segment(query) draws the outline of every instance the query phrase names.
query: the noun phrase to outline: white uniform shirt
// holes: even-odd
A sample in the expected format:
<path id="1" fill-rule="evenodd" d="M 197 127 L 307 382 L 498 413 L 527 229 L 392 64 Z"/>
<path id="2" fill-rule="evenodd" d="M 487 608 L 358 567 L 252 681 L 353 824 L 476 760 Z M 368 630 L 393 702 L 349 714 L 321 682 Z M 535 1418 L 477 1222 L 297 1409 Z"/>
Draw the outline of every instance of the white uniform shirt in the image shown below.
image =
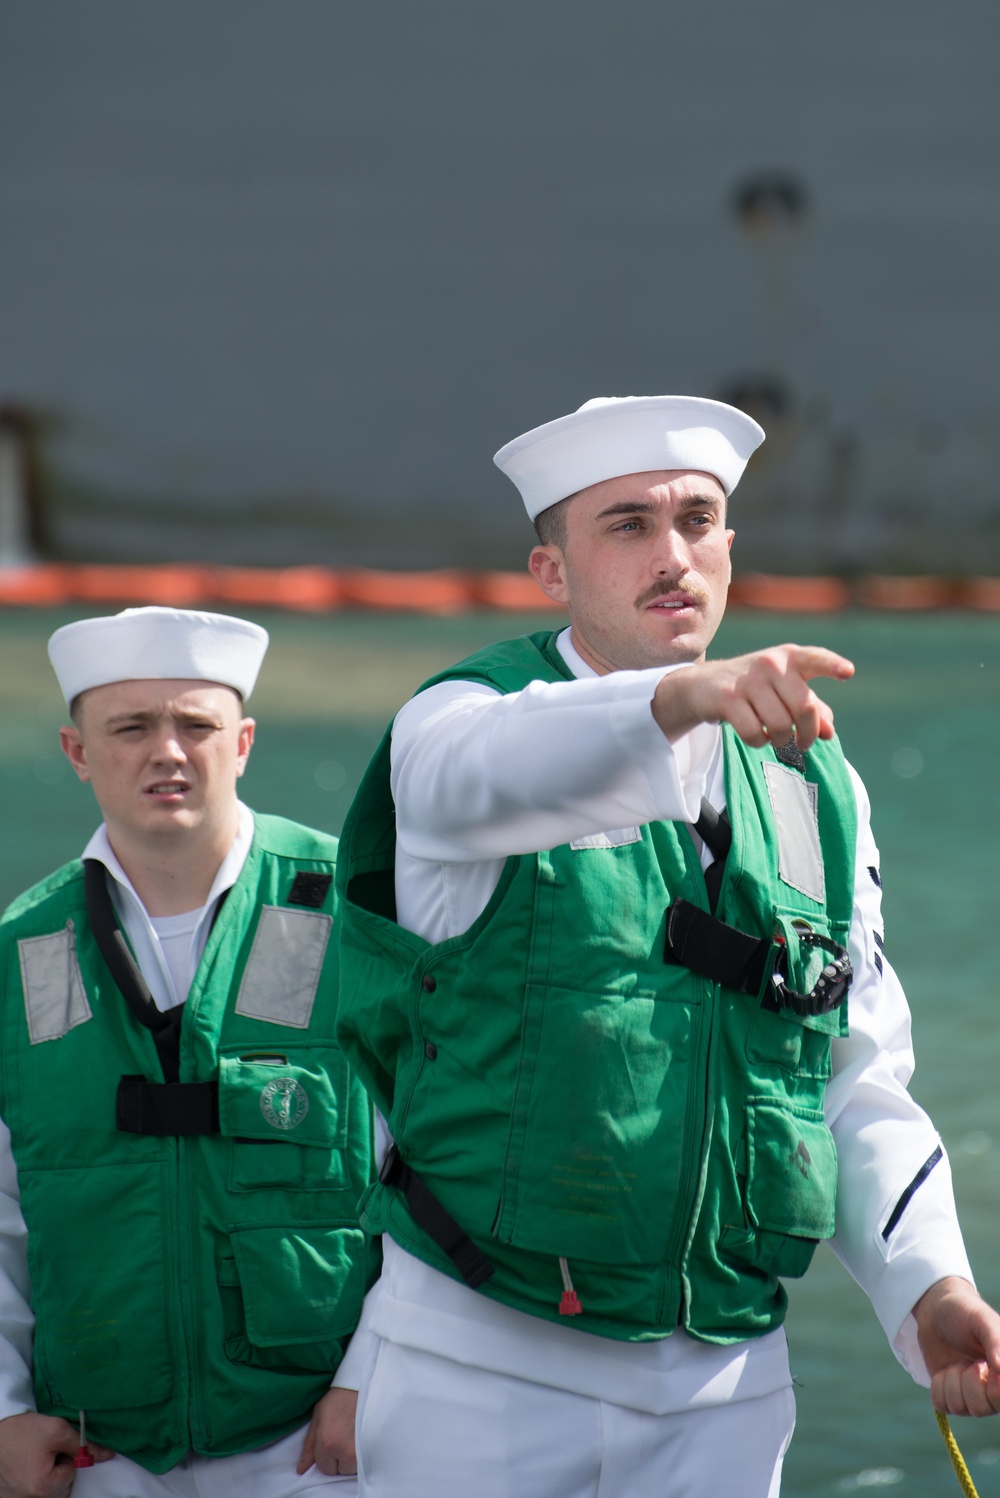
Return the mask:
<path id="1" fill-rule="evenodd" d="M 568 629 L 559 636 L 558 646 L 576 681 L 534 684 L 506 696 L 481 683 L 446 681 L 416 696 L 397 716 L 392 737 L 392 787 L 397 813 L 396 893 L 398 922 L 433 943 L 466 930 L 487 904 L 507 857 L 585 839 L 615 843 L 631 828 L 653 820 L 695 820 L 704 794 L 719 811 L 725 806 L 721 729 L 703 724 L 671 746 L 652 717 L 651 700 L 664 668 L 596 675 L 573 648 Z M 954 1208 L 948 1160 L 942 1159 L 913 1197 L 887 1242 L 881 1233 L 895 1205 L 940 1141 L 929 1119 L 905 1091 L 913 1066 L 908 1008 L 898 980 L 875 943 L 882 930 L 878 860 L 864 787 L 852 770 L 858 810 L 855 904 L 849 944 L 855 975 L 850 997 L 851 1035 L 833 1042 L 833 1077 L 826 1091 L 826 1115 L 838 1146 L 840 1177 L 834 1250 L 868 1295 L 899 1359 L 920 1382 L 929 1382 L 909 1312 L 924 1290 L 946 1274 L 972 1278 Z M 387 1239 L 383 1276 L 367 1300 L 362 1324 L 384 1338 L 466 1363 L 658 1414 L 766 1394 L 790 1382 L 783 1329 L 730 1349 L 701 1345 L 681 1332 L 651 1344 L 618 1342 L 551 1323 L 499 1304 L 429 1267 Z"/>

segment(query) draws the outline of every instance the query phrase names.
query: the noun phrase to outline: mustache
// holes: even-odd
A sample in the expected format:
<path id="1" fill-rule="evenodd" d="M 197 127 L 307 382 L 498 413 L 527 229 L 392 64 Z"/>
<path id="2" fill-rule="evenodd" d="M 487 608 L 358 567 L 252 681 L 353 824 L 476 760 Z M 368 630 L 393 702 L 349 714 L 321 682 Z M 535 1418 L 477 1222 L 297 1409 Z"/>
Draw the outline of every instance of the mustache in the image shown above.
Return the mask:
<path id="1" fill-rule="evenodd" d="M 658 598 L 679 592 L 693 599 L 698 605 L 705 606 L 709 603 L 708 593 L 699 587 L 675 578 L 675 580 L 659 580 L 636 599 L 636 608 L 640 610 L 655 602 Z"/>

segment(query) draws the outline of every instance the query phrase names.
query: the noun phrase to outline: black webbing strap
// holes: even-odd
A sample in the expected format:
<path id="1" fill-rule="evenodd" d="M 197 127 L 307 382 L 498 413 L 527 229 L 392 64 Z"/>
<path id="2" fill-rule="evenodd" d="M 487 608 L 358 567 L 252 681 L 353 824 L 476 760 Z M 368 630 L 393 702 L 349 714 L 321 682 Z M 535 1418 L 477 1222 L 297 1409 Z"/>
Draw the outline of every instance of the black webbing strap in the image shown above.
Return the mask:
<path id="1" fill-rule="evenodd" d="M 119 1084 L 116 1100 L 116 1126 L 120 1131 L 157 1136 L 189 1136 L 219 1133 L 218 1082 L 151 1084 L 142 1075 L 123 1075 Z"/>
<path id="2" fill-rule="evenodd" d="M 137 1021 L 152 1032 L 168 1080 L 176 1080 L 178 1074 L 179 1014 L 160 1011 L 117 923 L 103 864 L 97 860 L 84 860 L 85 894 L 88 922 L 102 957 L 127 1005 Z"/>
<path id="3" fill-rule="evenodd" d="M 667 910 L 665 958 L 667 962 L 684 966 L 715 983 L 738 992 L 758 994 L 763 981 L 765 966 L 772 947 L 771 941 L 750 935 L 728 925 L 688 901 L 676 899 Z"/>
<path id="4" fill-rule="evenodd" d="M 394 1144 L 387 1153 L 379 1173 L 381 1183 L 399 1188 L 403 1194 L 414 1220 L 452 1261 L 467 1284 L 475 1289 L 494 1273 L 494 1267 L 430 1191 L 419 1175 L 403 1162 Z"/>
<path id="5" fill-rule="evenodd" d="M 136 1020 L 151 1033 L 166 1081 L 162 1086 L 204 1086 L 204 1083 L 180 1083 L 181 1023 L 185 1005 L 180 1004 L 165 1013 L 156 1007 L 150 988 L 118 927 L 105 868 L 97 858 L 84 858 L 84 895 L 87 900 L 87 920 L 99 951 L 117 988 Z M 160 1115 L 139 1112 L 133 1103 L 129 1111 L 129 1118 Z M 148 1131 L 121 1124 L 117 1128 L 127 1128 L 132 1133 Z M 199 1128 L 178 1130 L 198 1134 L 209 1131 Z M 149 1129 L 154 1134 L 173 1130 Z M 160 1086 L 158 1082 L 146 1086 Z"/>
<path id="6" fill-rule="evenodd" d="M 713 862 L 703 871 L 710 907 L 713 913 L 717 906 L 727 859 L 733 840 L 732 828 L 726 810 L 719 812 L 706 798 L 702 798 L 699 816 L 693 827 L 713 856 Z"/>
<path id="7" fill-rule="evenodd" d="M 733 839 L 733 834 L 727 811 L 720 812 L 703 796 L 701 804 L 699 817 L 693 825 L 695 830 L 712 853 L 715 860 L 724 862 L 730 850 Z"/>

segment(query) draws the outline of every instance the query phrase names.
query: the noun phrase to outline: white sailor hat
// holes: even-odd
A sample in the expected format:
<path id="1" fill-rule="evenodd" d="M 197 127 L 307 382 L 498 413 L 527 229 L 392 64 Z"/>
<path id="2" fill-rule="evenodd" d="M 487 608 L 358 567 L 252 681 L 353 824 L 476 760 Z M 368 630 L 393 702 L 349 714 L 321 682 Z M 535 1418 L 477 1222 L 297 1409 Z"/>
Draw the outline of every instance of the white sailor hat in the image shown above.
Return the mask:
<path id="1" fill-rule="evenodd" d="M 764 439 L 764 431 L 749 415 L 727 404 L 699 397 L 667 396 L 596 398 L 588 401 L 575 412 L 542 425 L 514 439 L 495 453 L 494 462 L 516 484 L 532 521 L 542 511 L 582 489 L 609 478 L 656 470 L 696 470 L 715 475 L 728 497 L 740 479 L 750 456 Z"/>
<path id="2" fill-rule="evenodd" d="M 228 615 L 155 606 L 126 609 L 119 614 L 76 621 L 57 630 L 48 641 L 48 654 L 67 703 L 91 688 L 120 681 L 140 679 L 191 679 L 223 684 L 236 690 L 244 700 L 250 696 L 269 642 L 268 632 L 258 624 Z"/>

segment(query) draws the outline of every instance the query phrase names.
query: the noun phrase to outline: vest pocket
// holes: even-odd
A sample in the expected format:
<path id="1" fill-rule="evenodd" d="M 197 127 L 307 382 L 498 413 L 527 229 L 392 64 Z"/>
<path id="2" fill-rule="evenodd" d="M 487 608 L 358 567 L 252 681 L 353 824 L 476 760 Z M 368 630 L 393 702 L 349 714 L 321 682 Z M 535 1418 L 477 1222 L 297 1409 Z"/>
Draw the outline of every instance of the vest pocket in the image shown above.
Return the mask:
<path id="1" fill-rule="evenodd" d="M 331 1372 L 339 1360 L 341 1343 L 356 1327 L 365 1291 L 367 1256 L 363 1231 L 356 1227 L 261 1227 L 237 1229 L 231 1233 L 232 1256 L 221 1256 L 216 1266 L 222 1304 L 226 1355 L 234 1362 L 264 1368 Z"/>
<path id="2" fill-rule="evenodd" d="M 824 1085 L 832 1073 L 831 1038 L 828 1033 L 808 1027 L 803 1019 L 789 1010 L 778 1012 L 765 1008 L 759 1000 L 757 1009 L 750 1023 L 746 1044 L 747 1055 L 750 1062 L 774 1065 L 800 1078 L 811 1078 Z M 821 1100 L 822 1087 L 817 1094 L 817 1100 Z"/>
<path id="3" fill-rule="evenodd" d="M 347 1184 L 344 1150 L 348 1131 L 349 1083 L 345 1057 L 331 1045 L 319 1060 L 313 1048 L 282 1044 L 272 1055 L 258 1052 L 220 1055 L 219 1063 L 220 1132 L 230 1140 L 229 1190 L 250 1191 L 272 1186 L 296 1190 L 327 1190 Z"/>
<path id="4" fill-rule="evenodd" d="M 331 1045 L 325 1052 L 322 1063 L 317 1056 L 283 1044 L 274 1054 L 246 1053 L 219 1056 L 219 1092 L 220 1126 L 223 1135 L 260 1140 L 279 1140 L 331 1148 L 344 1148 L 347 1131 L 346 1100 L 348 1089 L 348 1075 L 345 1057 Z"/>
<path id="5" fill-rule="evenodd" d="M 164 1179 L 160 1161 L 148 1158 L 137 1165 L 83 1170 L 21 1170 L 23 1212 L 29 1224 L 28 1259 L 36 1321 L 33 1356 L 36 1384 L 44 1384 L 52 1404 L 64 1409 L 119 1410 L 170 1402 L 174 1379 L 168 1288 L 162 1266 Z M 79 1224 L 79 1231 L 67 1231 L 67 1220 Z"/>
<path id="6" fill-rule="evenodd" d="M 849 998 L 826 1014 L 800 1016 L 789 1008 L 774 1009 L 770 1004 L 771 986 L 768 975 L 747 1035 L 747 1056 L 751 1062 L 775 1065 L 790 1073 L 827 1082 L 832 1072 L 830 1038 L 846 1034 Z M 787 956 L 787 980 L 789 987 L 800 993 L 810 992 L 830 958 L 824 949 L 802 944 L 799 931 L 807 929 L 846 945 L 847 933 L 818 914 L 806 915 L 779 907 L 774 914 L 774 931 L 784 939 Z"/>
<path id="7" fill-rule="evenodd" d="M 692 1006 L 657 998 L 648 993 L 605 994 L 531 985 L 525 991 L 525 1024 L 503 1173 L 501 1201 L 494 1232 L 499 1241 L 546 1255 L 606 1263 L 654 1263 L 661 1259 L 668 1245 L 683 1167 L 692 1037 Z"/>
<path id="8" fill-rule="evenodd" d="M 804 914 L 779 908 L 775 913 L 775 931 L 784 940 L 787 957 L 787 982 L 789 987 L 799 993 L 808 994 L 813 990 L 825 967 L 831 960 L 830 955 L 824 948 L 806 944 L 800 938 L 802 933 L 812 933 L 829 938 L 841 945 L 847 945 L 847 932 L 836 925 L 831 926 L 822 914 Z M 798 1017 L 793 1011 L 782 1010 L 808 1029 L 832 1036 L 847 1034 L 848 995 L 842 1003 L 825 1013 Z"/>
<path id="9" fill-rule="evenodd" d="M 821 1110 L 783 1103 L 770 1097 L 749 1098 L 746 1109 L 745 1225 L 722 1227 L 721 1244 L 728 1255 L 775 1275 L 795 1277 L 805 1272 L 818 1241 L 834 1235 L 837 1176 L 836 1147 Z"/>

